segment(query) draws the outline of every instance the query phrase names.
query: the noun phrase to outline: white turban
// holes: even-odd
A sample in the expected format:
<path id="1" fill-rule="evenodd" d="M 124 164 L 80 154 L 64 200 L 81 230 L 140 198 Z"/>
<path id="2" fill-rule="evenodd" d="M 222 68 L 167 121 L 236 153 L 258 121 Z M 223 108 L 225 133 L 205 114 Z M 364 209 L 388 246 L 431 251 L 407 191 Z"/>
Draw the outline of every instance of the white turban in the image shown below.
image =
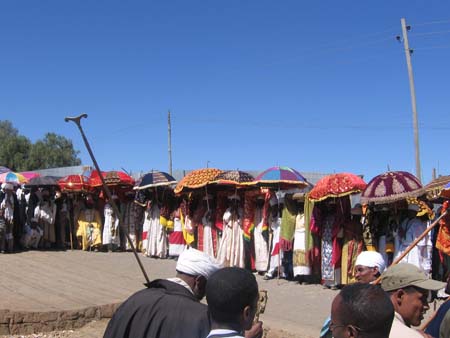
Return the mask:
<path id="1" fill-rule="evenodd" d="M 379 272 L 381 273 L 385 270 L 386 266 L 386 264 L 381 254 L 375 251 L 362 251 L 357 257 L 356 261 L 355 266 L 359 265 L 363 266 L 372 267 L 377 267 Z"/>
<path id="2" fill-rule="evenodd" d="M 184 250 L 180 255 L 177 262 L 176 269 L 179 272 L 195 276 L 199 275 L 203 276 L 207 279 L 216 271 L 221 268 L 220 264 L 213 258 L 207 254 L 201 251 L 191 248 Z"/>

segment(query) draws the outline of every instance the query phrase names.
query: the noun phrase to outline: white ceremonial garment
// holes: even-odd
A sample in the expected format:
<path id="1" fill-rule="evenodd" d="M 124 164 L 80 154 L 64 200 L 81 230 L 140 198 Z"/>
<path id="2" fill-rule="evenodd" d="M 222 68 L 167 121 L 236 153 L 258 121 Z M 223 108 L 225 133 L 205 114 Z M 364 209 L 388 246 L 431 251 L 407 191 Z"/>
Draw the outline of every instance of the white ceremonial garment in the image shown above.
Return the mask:
<path id="1" fill-rule="evenodd" d="M 255 211 L 255 215 L 254 222 L 255 226 L 254 231 L 254 237 L 255 259 L 255 269 L 259 272 L 263 272 L 267 271 L 269 258 L 269 248 L 268 243 L 262 234 L 263 232 L 264 219 L 263 218 L 263 207 L 257 207 Z"/>
<path id="2" fill-rule="evenodd" d="M 306 253 L 306 238 L 305 219 L 304 214 L 299 213 L 296 217 L 296 225 L 294 237 L 293 254 L 293 274 L 294 276 L 311 275 L 311 267 L 307 264 Z"/>
<path id="3" fill-rule="evenodd" d="M 119 217 L 116 216 L 112 207 L 110 203 L 106 203 L 104 207 L 104 224 L 102 240 L 103 245 L 113 244 L 118 245 L 120 244 L 119 229 Z"/>
<path id="4" fill-rule="evenodd" d="M 245 260 L 243 231 L 241 227 L 242 209 L 239 208 L 238 215 L 233 215 L 230 208 L 228 208 L 223 215 L 223 232 L 217 255 L 217 259 L 223 267 L 238 267 L 245 268 Z"/>

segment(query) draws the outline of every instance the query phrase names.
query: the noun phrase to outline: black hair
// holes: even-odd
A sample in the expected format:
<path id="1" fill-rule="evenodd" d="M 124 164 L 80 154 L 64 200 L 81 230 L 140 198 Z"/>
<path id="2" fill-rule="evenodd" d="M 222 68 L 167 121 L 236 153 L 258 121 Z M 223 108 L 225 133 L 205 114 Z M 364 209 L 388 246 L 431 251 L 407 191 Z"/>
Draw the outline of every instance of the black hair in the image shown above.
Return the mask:
<path id="1" fill-rule="evenodd" d="M 218 323 L 235 323 L 246 306 L 253 306 L 258 298 L 258 284 L 253 274 L 249 271 L 241 268 L 233 267 L 228 267 L 216 271 L 208 280 L 206 287 L 206 297 L 210 314 L 212 320 Z"/>
<path id="2" fill-rule="evenodd" d="M 356 283 L 344 287 L 340 293 L 344 315 L 343 324 L 352 325 L 359 328 L 364 336 L 387 336 L 388 338 L 394 316 L 394 308 L 389 296 L 380 286 L 363 283 Z"/>

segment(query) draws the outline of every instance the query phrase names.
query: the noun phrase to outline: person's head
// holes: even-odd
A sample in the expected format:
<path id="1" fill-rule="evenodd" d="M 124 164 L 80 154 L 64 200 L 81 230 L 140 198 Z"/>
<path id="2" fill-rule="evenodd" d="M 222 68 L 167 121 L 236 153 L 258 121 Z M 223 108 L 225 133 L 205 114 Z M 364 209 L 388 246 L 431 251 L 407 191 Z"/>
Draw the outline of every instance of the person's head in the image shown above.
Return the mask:
<path id="1" fill-rule="evenodd" d="M 183 280 L 188 284 L 196 298 L 200 300 L 205 296 L 207 280 L 212 274 L 220 268 L 220 266 L 216 260 L 204 252 L 191 248 L 184 250 L 179 256 L 176 267 L 177 276 Z"/>
<path id="2" fill-rule="evenodd" d="M 419 205 L 415 204 L 408 204 L 407 211 L 408 218 L 413 218 L 417 216 L 417 214 L 420 210 L 420 209 Z"/>
<path id="3" fill-rule="evenodd" d="M 9 196 L 12 195 L 14 191 L 14 187 L 12 183 L 4 183 L 2 186 L 5 193 L 5 194 Z"/>
<path id="4" fill-rule="evenodd" d="M 381 275 L 381 285 L 384 290 L 389 293 L 395 311 L 401 315 L 404 321 L 407 326 L 416 326 L 420 325 L 424 314 L 429 308 L 427 300 L 430 289 L 436 291 L 444 287 L 445 283 L 436 281 L 428 278 L 424 272 L 414 265 L 407 263 L 400 263 L 389 268 Z"/>
<path id="5" fill-rule="evenodd" d="M 356 283 L 344 287 L 338 295 L 333 300 L 331 311 L 331 321 L 330 328 L 334 338 L 355 337 L 367 337 L 388 338 L 394 316 L 394 309 L 387 293 L 378 286 L 369 284 Z"/>
<path id="6" fill-rule="evenodd" d="M 50 192 L 48 188 L 43 188 L 41 192 L 42 199 L 45 201 L 49 201 L 50 199 Z"/>
<path id="7" fill-rule="evenodd" d="M 85 206 L 90 209 L 94 207 L 94 200 L 92 194 L 88 194 L 85 199 Z"/>
<path id="8" fill-rule="evenodd" d="M 370 283 L 376 280 L 385 269 L 386 265 L 384 260 L 381 254 L 375 251 L 362 251 L 358 256 L 355 263 L 355 275 L 357 282 L 364 283 Z"/>
<path id="9" fill-rule="evenodd" d="M 227 328 L 236 330 L 240 332 L 251 328 L 256 312 L 259 295 L 257 282 L 253 274 L 249 271 L 241 268 L 233 267 L 228 267 L 219 270 L 212 275 L 208 282 L 206 289 L 206 297 L 213 327 L 218 328 Z"/>

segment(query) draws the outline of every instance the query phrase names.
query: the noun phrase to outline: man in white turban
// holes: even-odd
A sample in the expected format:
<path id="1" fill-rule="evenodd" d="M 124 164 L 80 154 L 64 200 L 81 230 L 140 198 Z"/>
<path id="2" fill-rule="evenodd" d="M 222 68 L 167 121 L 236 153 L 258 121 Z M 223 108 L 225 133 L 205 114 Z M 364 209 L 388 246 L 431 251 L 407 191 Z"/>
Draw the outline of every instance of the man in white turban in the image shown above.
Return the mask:
<path id="1" fill-rule="evenodd" d="M 355 275 L 357 282 L 364 283 L 370 283 L 376 280 L 381 274 L 385 270 L 386 266 L 385 262 L 381 254 L 377 252 L 373 251 L 362 251 L 358 256 L 355 263 Z"/>
<path id="2" fill-rule="evenodd" d="M 203 252 L 191 248 L 183 251 L 180 255 L 176 267 L 176 277 L 167 279 L 157 279 L 151 282 L 146 289 L 139 291 L 126 300 L 118 309 L 109 323 L 104 335 L 105 338 L 180 338 L 184 337 L 203 338 L 207 336 L 210 330 L 207 306 L 199 302 L 205 294 L 207 279 L 220 267 L 216 260 Z"/>

